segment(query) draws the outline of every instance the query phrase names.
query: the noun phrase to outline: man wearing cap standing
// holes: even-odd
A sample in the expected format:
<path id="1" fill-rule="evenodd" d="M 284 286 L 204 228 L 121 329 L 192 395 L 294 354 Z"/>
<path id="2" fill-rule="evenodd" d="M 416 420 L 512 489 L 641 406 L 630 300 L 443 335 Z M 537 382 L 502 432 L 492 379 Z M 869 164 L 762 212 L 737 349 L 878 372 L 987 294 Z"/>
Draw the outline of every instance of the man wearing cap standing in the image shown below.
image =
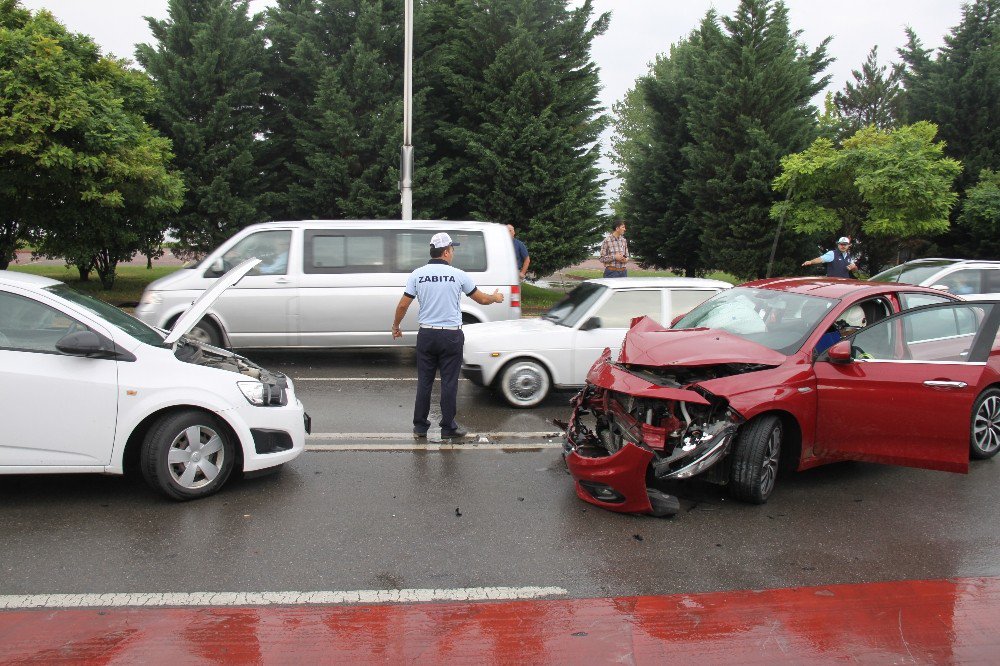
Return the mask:
<path id="1" fill-rule="evenodd" d="M 441 439 L 462 438 L 468 431 L 456 422 L 458 377 L 463 357 L 464 335 L 461 329 L 462 317 L 459 302 L 462 292 L 481 305 L 503 302 L 504 296 L 497 289 L 490 296 L 480 291 L 465 272 L 452 266 L 456 244 L 447 233 L 437 233 L 430 240 L 430 261 L 412 272 L 407 280 L 404 293 L 397 306 L 391 334 L 395 340 L 402 336 L 400 325 L 410 305 L 415 298 L 419 301 L 418 321 L 419 325 L 416 345 L 418 380 L 413 419 L 413 434 L 418 437 L 426 437 L 429 427 L 430 398 L 435 376 L 439 370 L 441 377 Z"/>
<path id="2" fill-rule="evenodd" d="M 836 250 L 829 251 L 816 258 L 803 262 L 802 266 L 808 266 L 822 263 L 826 263 L 826 272 L 828 277 L 847 278 L 854 277 L 850 274 L 857 270 L 856 262 L 849 253 L 850 245 L 850 239 L 847 237 L 841 237 L 838 241 Z"/>

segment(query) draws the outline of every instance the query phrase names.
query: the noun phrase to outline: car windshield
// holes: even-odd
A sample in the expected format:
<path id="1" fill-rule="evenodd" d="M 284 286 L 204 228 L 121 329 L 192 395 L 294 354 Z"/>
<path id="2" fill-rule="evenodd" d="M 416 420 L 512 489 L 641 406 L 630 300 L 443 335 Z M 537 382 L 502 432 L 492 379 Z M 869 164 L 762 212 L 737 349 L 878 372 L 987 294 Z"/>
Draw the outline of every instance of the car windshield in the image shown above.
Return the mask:
<path id="1" fill-rule="evenodd" d="M 86 309 L 140 341 L 153 346 L 162 346 L 164 338 L 162 333 L 119 309 L 102 301 L 76 291 L 64 284 L 59 284 L 44 288 L 49 292 Z"/>
<path id="2" fill-rule="evenodd" d="M 591 307 L 601 296 L 607 288 L 595 283 L 585 282 L 574 289 L 545 313 L 541 317 L 563 326 L 572 327 L 589 311 Z"/>
<path id="3" fill-rule="evenodd" d="M 870 278 L 871 281 L 894 282 L 919 285 L 943 268 L 956 262 L 949 260 L 941 260 L 937 261 L 924 261 L 913 263 L 904 263 L 877 274 Z"/>
<path id="4" fill-rule="evenodd" d="M 767 289 L 735 288 L 720 293 L 697 307 L 677 322 L 672 328 L 711 328 L 725 331 L 787 355 L 796 352 L 829 311 L 837 304 L 838 300 Z"/>

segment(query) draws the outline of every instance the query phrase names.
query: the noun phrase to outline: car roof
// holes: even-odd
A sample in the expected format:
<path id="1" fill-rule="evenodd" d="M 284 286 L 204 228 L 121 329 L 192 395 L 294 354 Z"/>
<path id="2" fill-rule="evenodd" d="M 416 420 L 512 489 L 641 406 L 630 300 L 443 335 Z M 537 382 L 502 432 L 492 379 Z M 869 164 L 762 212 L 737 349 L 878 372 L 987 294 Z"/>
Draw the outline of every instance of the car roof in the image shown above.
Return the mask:
<path id="1" fill-rule="evenodd" d="M 257 230 L 278 227 L 284 228 L 323 229 L 334 229 L 343 228 L 347 229 L 381 227 L 390 228 L 411 228 L 415 230 L 467 229 L 478 229 L 505 226 L 495 222 L 443 220 L 395 220 L 308 220 L 286 221 L 270 221 L 249 225 L 243 229 Z"/>
<path id="2" fill-rule="evenodd" d="M 59 284 L 59 281 L 47 277 L 16 271 L 0 270 L 0 284 L 2 284 L 27 288 L 39 289 Z"/>
<path id="3" fill-rule="evenodd" d="M 718 280 L 699 278 L 675 277 L 626 277 L 622 278 L 598 278 L 585 281 L 614 289 L 640 288 L 697 289 L 727 289 L 733 286 L 729 282 Z"/>
<path id="4" fill-rule="evenodd" d="M 915 265 L 925 263 L 937 263 L 943 266 L 968 265 L 982 265 L 994 267 L 1000 266 L 1000 261 L 992 260 L 968 259 L 938 258 L 921 258 L 904 262 L 904 265 Z"/>
<path id="5" fill-rule="evenodd" d="M 753 281 L 737 286 L 753 288 L 762 288 L 834 299 L 842 299 L 847 296 L 856 294 L 905 291 L 910 292 L 917 291 L 951 296 L 939 290 L 911 285 L 904 283 L 874 282 L 835 278 L 795 277 L 793 278 L 772 278 Z"/>

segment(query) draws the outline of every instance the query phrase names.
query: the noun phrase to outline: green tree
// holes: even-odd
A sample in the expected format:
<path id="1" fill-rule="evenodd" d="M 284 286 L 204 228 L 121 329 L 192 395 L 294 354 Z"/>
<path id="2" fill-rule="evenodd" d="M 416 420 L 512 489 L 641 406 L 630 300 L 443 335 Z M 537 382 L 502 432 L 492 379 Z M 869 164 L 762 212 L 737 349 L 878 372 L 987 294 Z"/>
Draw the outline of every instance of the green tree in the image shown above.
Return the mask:
<path id="1" fill-rule="evenodd" d="M 953 213 L 953 224 L 948 234 L 937 240 L 944 253 L 970 257 L 995 256 L 1000 252 L 1000 242 L 992 237 L 981 237 L 963 223 L 962 209 L 965 193 L 983 169 L 1000 170 L 1000 0 L 975 0 L 963 6 L 961 22 L 945 37 L 945 46 L 933 57 L 912 30 L 908 31 L 909 43 L 899 52 L 907 66 L 904 76 L 904 109 L 907 122 L 926 120 L 937 124 L 948 156 L 961 161 L 966 169 L 956 182 L 960 200 Z"/>
<path id="2" fill-rule="evenodd" d="M 834 94 L 834 103 L 839 114 L 847 121 L 849 134 L 863 127 L 872 125 L 882 130 L 899 126 L 902 86 L 903 64 L 896 64 L 891 66 L 878 64 L 877 45 L 870 50 L 862 69 L 852 71 L 854 82 L 847 82 L 843 91 Z"/>
<path id="3" fill-rule="evenodd" d="M 265 49 L 260 15 L 248 16 L 248 0 L 169 0 L 167 20 L 146 19 L 156 43 L 138 45 L 135 56 L 154 81 L 160 95 L 154 119 L 157 127 L 172 140 L 177 163 L 181 165 L 186 191 L 183 207 L 167 220 L 184 252 L 195 255 L 206 253 L 249 223 L 260 221 L 263 215 L 259 208 L 262 185 L 259 162 L 260 136 L 264 128 L 261 101 Z"/>
<path id="4" fill-rule="evenodd" d="M 695 83 L 688 104 L 689 130 L 693 139 L 682 148 L 689 165 L 682 189 L 693 201 L 692 221 L 702 228 L 701 241 L 706 264 L 748 278 L 765 276 L 777 228 L 768 216 L 776 197 L 770 184 L 779 171 L 779 160 L 784 155 L 805 148 L 816 135 L 816 111 L 809 101 L 828 84 L 828 77 L 816 79 L 829 62 L 825 52 L 829 38 L 811 52 L 798 42 L 798 34 L 790 31 L 786 5 L 768 0 L 742 0 L 734 16 L 722 18 L 722 31 L 716 29 L 717 19 L 710 11 L 700 27 L 703 52 L 696 62 Z M 774 273 L 791 273 L 810 250 L 801 236 L 781 235 Z"/>
<path id="5" fill-rule="evenodd" d="M 1000 172 L 984 169 L 980 174 L 978 182 L 967 190 L 963 208 L 961 221 L 972 233 L 983 238 L 995 238 L 1000 237 Z M 995 252 L 985 257 L 991 259 L 1000 259 L 1000 252 Z"/>
<path id="6" fill-rule="evenodd" d="M 103 56 L 89 37 L 70 33 L 45 10 L 32 15 L 10 0 L 1 0 L 0 5 L 0 157 L 5 167 L 0 173 L 0 226 L 4 233 L 0 246 L 0 267 L 6 267 L 15 248 L 8 239 L 32 241 L 45 256 L 62 257 L 79 268 L 83 278 L 95 267 L 106 287 L 113 284 L 117 263 L 155 245 L 164 230 L 156 217 L 177 208 L 183 191 L 179 177 L 168 170 L 169 142 L 146 124 L 142 115 L 150 110 L 155 94 L 146 74 L 128 69 L 125 61 Z"/>
<path id="7" fill-rule="evenodd" d="M 772 219 L 784 218 L 799 234 L 848 235 L 863 248 L 861 267 L 864 272 L 873 272 L 892 259 L 901 241 L 942 232 L 949 227 L 949 213 L 957 198 L 952 186 L 961 169 L 959 162 L 944 156 L 944 144 L 933 141 L 937 130 L 932 123 L 920 122 L 893 130 L 880 130 L 871 125 L 862 129 L 838 147 L 827 138 L 817 138 L 807 150 L 784 157 L 781 162 L 782 172 L 774 181 L 775 190 L 786 193 L 787 198 L 774 204 L 771 210 Z"/>
<path id="8" fill-rule="evenodd" d="M 695 31 L 687 40 L 671 47 L 669 57 L 658 57 L 647 76 L 639 80 L 617 111 L 615 157 L 622 180 L 616 212 L 630 223 L 630 249 L 641 263 L 660 268 L 673 268 L 690 276 L 703 274 L 706 269 L 701 244 L 701 228 L 694 215 L 693 204 L 684 187 L 689 165 L 683 148 L 693 140 L 687 126 L 690 120 L 687 101 L 693 91 L 695 62 L 703 53 L 701 32 Z"/>
<path id="9" fill-rule="evenodd" d="M 434 154 L 450 165 L 448 186 L 450 206 L 442 214 L 450 218 L 475 217 L 513 225 L 530 248 L 533 272 L 541 275 L 581 260 L 600 237 L 602 197 L 597 161 L 599 157 L 598 138 L 606 122 L 598 103 L 599 73 L 590 56 L 591 43 L 608 28 L 609 15 L 594 16 L 591 0 L 572 10 L 566 0 L 451 0 L 441 3 L 455 8 L 447 42 L 440 45 L 439 79 L 446 87 L 434 101 Z"/>

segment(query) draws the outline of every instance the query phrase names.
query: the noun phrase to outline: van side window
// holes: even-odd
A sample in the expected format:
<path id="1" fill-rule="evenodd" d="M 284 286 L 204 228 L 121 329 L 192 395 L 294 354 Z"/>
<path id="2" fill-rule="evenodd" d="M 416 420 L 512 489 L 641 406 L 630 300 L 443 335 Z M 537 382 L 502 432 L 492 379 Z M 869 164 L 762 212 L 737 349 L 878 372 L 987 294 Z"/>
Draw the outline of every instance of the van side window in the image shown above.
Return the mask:
<path id="1" fill-rule="evenodd" d="M 438 231 L 425 231 L 399 230 L 396 233 L 396 259 L 393 272 L 409 272 L 429 261 L 429 248 L 430 238 Z M 447 232 L 455 242 L 460 244 L 455 253 L 453 263 L 455 267 L 467 272 L 482 272 L 487 269 L 486 250 L 483 232 L 468 232 L 449 230 L 441 230 Z"/>
<path id="2" fill-rule="evenodd" d="M 211 266 L 206 273 L 205 277 L 218 277 L 248 258 L 256 257 L 261 259 L 261 263 L 247 274 L 251 275 L 283 275 L 287 273 L 288 256 L 292 231 L 286 230 L 275 230 L 254 233 L 241 240 L 224 254 L 221 259 L 221 266 L 215 265 Z"/>
<path id="3" fill-rule="evenodd" d="M 306 274 L 369 272 L 389 272 L 386 252 L 386 239 L 383 231 L 361 231 L 317 230 L 306 232 L 304 270 Z"/>

